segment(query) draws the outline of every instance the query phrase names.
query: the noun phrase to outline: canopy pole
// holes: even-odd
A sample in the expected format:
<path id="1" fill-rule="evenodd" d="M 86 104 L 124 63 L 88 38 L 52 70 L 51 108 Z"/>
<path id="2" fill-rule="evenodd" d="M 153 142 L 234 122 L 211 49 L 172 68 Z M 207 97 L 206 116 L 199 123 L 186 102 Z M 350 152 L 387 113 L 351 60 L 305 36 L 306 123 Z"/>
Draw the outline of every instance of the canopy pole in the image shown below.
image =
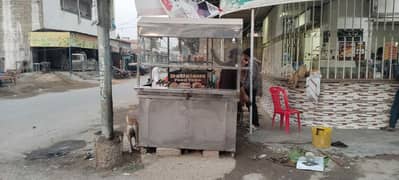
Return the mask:
<path id="1" fill-rule="evenodd" d="M 69 58 L 68 56 L 69 64 L 69 71 L 71 78 L 72 76 L 73 71 L 72 58 L 72 52 L 71 45 L 70 41 L 71 41 L 69 38 L 69 45 L 70 43 L 68 50 L 68 54 Z"/>
<path id="2" fill-rule="evenodd" d="M 253 95 L 254 97 L 253 90 L 253 73 L 254 49 L 254 35 L 255 17 L 255 9 L 251 9 L 251 23 L 250 42 L 250 103 L 251 101 L 250 105 L 249 109 L 250 109 L 250 130 L 250 134 L 254 133 L 253 132 L 252 126 L 253 118 Z"/>

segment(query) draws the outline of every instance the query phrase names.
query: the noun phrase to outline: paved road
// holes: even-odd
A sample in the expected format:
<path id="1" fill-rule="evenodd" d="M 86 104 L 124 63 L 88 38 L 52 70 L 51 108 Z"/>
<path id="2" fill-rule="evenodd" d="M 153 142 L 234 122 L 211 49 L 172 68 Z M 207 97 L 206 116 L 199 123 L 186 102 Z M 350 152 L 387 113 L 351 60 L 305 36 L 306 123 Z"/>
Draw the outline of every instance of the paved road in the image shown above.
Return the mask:
<path id="1" fill-rule="evenodd" d="M 91 127 L 98 125 L 100 121 L 99 89 L 96 87 L 87 89 L 73 90 L 65 92 L 44 94 L 28 98 L 20 99 L 0 99 L 0 162 L 4 162 L 17 159 L 24 157 L 22 154 L 41 147 L 45 147 L 61 140 L 67 139 L 87 130 Z M 137 80 L 133 79 L 113 86 L 114 107 L 127 107 L 128 105 L 138 103 L 134 89 Z"/>

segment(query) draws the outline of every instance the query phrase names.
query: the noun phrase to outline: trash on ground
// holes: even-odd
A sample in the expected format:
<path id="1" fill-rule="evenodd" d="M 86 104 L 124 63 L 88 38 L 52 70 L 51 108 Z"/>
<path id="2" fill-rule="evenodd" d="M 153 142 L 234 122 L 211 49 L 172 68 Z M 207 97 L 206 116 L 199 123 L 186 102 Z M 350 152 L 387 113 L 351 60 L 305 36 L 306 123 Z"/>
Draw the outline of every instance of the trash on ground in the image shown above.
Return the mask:
<path id="1" fill-rule="evenodd" d="M 267 157 L 267 155 L 266 154 L 262 154 L 258 156 L 257 159 L 263 159 Z"/>
<path id="2" fill-rule="evenodd" d="M 270 160 L 275 163 L 286 164 L 291 161 L 287 158 L 289 157 L 281 156 L 283 157 L 270 157 Z"/>
<path id="3" fill-rule="evenodd" d="M 345 163 L 346 162 L 344 162 L 341 160 L 334 157 L 326 152 L 321 151 L 320 149 L 319 151 L 320 153 L 325 156 L 332 160 L 334 162 L 341 167 L 343 167 Z"/>
<path id="4" fill-rule="evenodd" d="M 94 158 L 92 154 L 93 153 L 87 152 L 85 158 L 83 159 L 88 160 L 93 160 Z"/>
<path id="5" fill-rule="evenodd" d="M 313 152 L 307 152 L 306 151 L 305 156 L 315 156 Z"/>
<path id="6" fill-rule="evenodd" d="M 303 150 L 298 149 L 295 149 L 291 150 L 288 154 L 288 158 L 292 163 L 296 163 L 298 161 L 299 157 L 304 156 L 305 154 Z"/>
<path id="7" fill-rule="evenodd" d="M 250 159 L 255 160 L 260 160 L 265 158 L 268 156 L 265 154 L 261 154 L 259 155 L 254 155 L 250 157 Z"/>
<path id="8" fill-rule="evenodd" d="M 344 143 L 340 141 L 337 141 L 330 144 L 332 145 L 330 146 L 342 148 L 346 148 L 349 146 Z"/>
<path id="9" fill-rule="evenodd" d="M 253 155 L 249 158 L 252 160 L 257 160 L 257 155 Z"/>
<path id="10" fill-rule="evenodd" d="M 330 158 L 326 156 L 325 158 L 324 156 L 324 167 L 328 167 L 328 165 Z"/>
<path id="11" fill-rule="evenodd" d="M 324 158 L 322 157 L 310 156 L 304 157 L 306 156 L 300 156 L 298 160 L 296 166 L 297 169 L 305 170 L 320 171 L 324 171 Z"/>

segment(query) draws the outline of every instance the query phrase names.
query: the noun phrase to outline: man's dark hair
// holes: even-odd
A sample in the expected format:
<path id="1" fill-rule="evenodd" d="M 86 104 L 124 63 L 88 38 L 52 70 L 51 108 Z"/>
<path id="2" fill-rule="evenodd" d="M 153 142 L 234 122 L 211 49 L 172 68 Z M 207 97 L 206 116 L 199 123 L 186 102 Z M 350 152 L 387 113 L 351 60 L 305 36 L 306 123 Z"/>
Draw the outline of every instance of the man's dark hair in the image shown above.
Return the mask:
<path id="1" fill-rule="evenodd" d="M 252 49 L 248 48 L 244 50 L 243 53 L 245 55 L 246 55 L 250 57 L 250 54 L 251 50 Z"/>

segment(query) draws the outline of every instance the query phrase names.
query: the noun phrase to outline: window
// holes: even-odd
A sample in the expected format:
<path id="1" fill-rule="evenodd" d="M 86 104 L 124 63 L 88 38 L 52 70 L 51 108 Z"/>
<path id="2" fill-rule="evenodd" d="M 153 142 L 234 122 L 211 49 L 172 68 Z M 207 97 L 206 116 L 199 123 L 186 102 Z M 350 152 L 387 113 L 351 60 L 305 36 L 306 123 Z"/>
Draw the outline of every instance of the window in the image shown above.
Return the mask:
<path id="1" fill-rule="evenodd" d="M 92 4 L 92 0 L 61 0 L 61 8 L 64 12 L 65 11 L 76 14 L 77 16 L 79 13 L 82 18 L 91 19 L 92 14 L 91 13 Z"/>
<path id="2" fill-rule="evenodd" d="M 89 19 L 91 19 L 91 12 L 92 4 L 92 0 L 79 0 L 79 5 L 80 13 L 81 17 Z"/>
<path id="3" fill-rule="evenodd" d="M 77 4 L 77 0 L 61 0 L 61 8 L 62 10 L 77 14 L 78 12 Z"/>

